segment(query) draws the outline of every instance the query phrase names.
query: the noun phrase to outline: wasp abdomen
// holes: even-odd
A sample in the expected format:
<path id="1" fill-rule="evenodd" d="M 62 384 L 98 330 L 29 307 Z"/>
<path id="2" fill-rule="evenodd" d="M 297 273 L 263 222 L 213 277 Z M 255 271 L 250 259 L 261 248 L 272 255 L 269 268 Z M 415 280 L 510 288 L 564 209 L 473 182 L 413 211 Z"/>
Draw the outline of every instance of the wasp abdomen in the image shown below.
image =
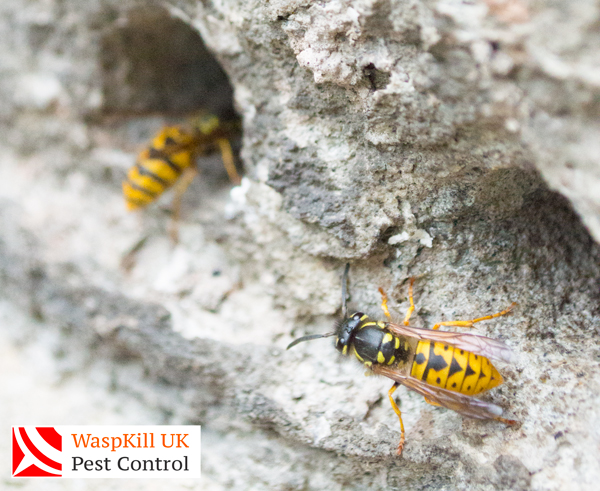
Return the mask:
<path id="1" fill-rule="evenodd" d="M 144 207 L 156 199 L 179 178 L 183 170 L 191 166 L 193 161 L 193 140 L 192 135 L 177 127 L 165 127 L 154 139 L 151 146 L 140 153 L 135 166 L 130 169 L 127 175 L 127 179 L 123 182 L 123 190 L 127 206 L 131 210 Z"/>
<path id="2" fill-rule="evenodd" d="M 467 395 L 474 395 L 490 389 L 499 385 L 503 382 L 501 375 L 487 358 L 443 343 L 422 340 L 418 343 L 411 371 L 412 377 L 422 380 L 430 385 Z"/>

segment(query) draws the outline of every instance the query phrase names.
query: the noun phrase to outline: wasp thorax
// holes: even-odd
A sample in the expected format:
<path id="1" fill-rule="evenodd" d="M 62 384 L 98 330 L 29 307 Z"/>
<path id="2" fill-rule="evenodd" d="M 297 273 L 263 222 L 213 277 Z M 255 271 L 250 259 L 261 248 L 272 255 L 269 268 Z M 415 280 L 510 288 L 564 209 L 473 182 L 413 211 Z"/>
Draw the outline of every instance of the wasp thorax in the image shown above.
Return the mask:
<path id="1" fill-rule="evenodd" d="M 339 326 L 336 341 L 336 349 L 344 354 L 347 354 L 348 348 L 351 344 L 357 328 L 366 317 L 363 313 L 357 312 L 343 321 L 341 325 Z"/>

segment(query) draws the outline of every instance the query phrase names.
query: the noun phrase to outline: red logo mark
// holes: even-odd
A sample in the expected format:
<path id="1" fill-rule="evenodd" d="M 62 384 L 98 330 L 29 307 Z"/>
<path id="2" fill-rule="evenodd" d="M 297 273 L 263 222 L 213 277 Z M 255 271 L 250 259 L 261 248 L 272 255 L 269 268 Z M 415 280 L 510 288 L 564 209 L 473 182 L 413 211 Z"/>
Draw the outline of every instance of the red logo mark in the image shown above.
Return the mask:
<path id="1" fill-rule="evenodd" d="M 62 436 L 52 427 L 41 427 L 28 426 L 24 427 L 12 427 L 12 477 L 60 477 L 62 473 Z"/>

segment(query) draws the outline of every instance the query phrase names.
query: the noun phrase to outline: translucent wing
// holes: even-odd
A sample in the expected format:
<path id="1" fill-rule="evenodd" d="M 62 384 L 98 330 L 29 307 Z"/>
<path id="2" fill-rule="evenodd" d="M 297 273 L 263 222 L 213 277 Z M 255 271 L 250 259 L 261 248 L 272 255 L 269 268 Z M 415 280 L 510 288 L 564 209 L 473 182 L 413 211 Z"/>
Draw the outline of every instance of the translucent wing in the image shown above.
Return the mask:
<path id="1" fill-rule="evenodd" d="M 399 336 L 405 336 L 419 339 L 420 340 L 429 340 L 446 344 L 489 358 L 506 362 L 510 362 L 512 358 L 512 352 L 510 348 L 500 341 L 477 335 L 411 327 L 388 323 L 387 328 L 393 333 Z"/>
<path id="2" fill-rule="evenodd" d="M 494 404 L 487 402 L 465 395 L 429 385 L 415 378 L 405 375 L 390 367 L 379 365 L 374 365 L 372 369 L 374 373 L 385 376 L 424 396 L 430 402 L 452 410 L 464 416 L 477 419 L 495 419 L 500 420 L 508 424 L 512 424 L 512 420 L 505 420 L 500 417 L 503 411 L 502 408 Z"/>

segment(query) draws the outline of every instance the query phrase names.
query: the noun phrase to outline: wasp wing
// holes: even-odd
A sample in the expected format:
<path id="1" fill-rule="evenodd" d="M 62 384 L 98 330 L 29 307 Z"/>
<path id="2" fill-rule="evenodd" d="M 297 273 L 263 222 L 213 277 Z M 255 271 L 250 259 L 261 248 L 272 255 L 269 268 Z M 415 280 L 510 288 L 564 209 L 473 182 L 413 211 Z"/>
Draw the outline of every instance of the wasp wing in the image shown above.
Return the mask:
<path id="1" fill-rule="evenodd" d="M 387 328 L 393 333 L 399 336 L 403 336 L 443 343 L 489 358 L 506 362 L 510 362 L 512 358 L 512 352 L 510 348 L 500 341 L 486 337 L 472 334 L 460 333 L 419 328 L 399 325 L 392 323 L 388 323 Z"/>
<path id="2" fill-rule="evenodd" d="M 429 385 L 418 379 L 405 375 L 390 367 L 379 365 L 374 365 L 372 369 L 374 373 L 385 376 L 424 396 L 431 403 L 436 404 L 452 410 L 464 416 L 476 419 L 497 419 L 504 420 L 500 417 L 503 411 L 502 408 L 494 404 L 471 397 L 466 395 Z"/>

